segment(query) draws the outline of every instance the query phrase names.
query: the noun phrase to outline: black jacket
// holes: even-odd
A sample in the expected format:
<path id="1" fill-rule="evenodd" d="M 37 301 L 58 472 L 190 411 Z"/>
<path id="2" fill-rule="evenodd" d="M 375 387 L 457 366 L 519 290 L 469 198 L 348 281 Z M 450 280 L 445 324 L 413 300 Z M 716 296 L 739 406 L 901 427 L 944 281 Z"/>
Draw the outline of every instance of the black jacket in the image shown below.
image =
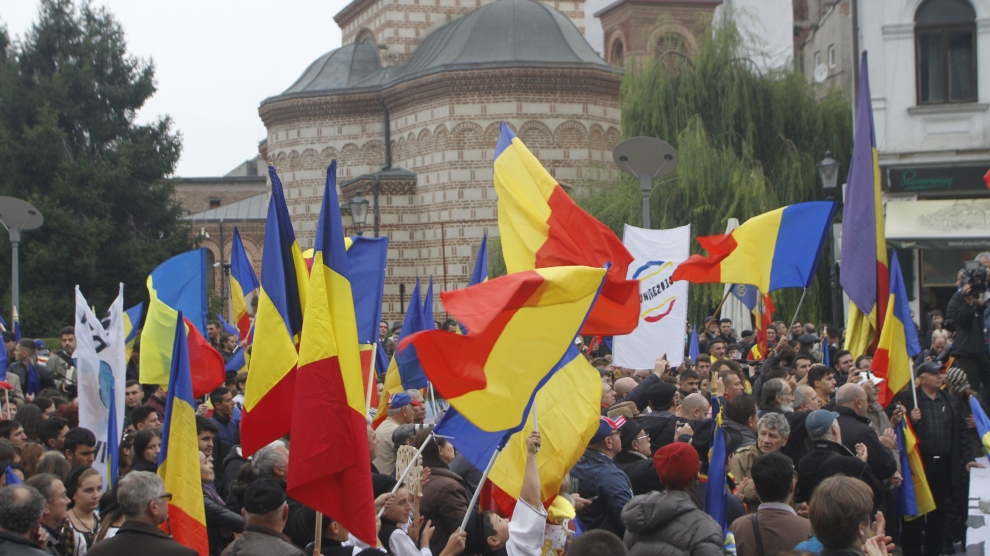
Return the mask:
<path id="1" fill-rule="evenodd" d="M 650 440 L 651 452 L 655 453 L 659 449 L 673 442 L 678 418 L 668 411 L 656 411 L 643 417 L 639 422 L 643 429 L 649 436 Z"/>
<path id="2" fill-rule="evenodd" d="M 7 556 L 48 556 L 48 553 L 38 547 L 30 540 L 16 534 L 4 531 L 0 531 L 0 555 Z"/>
<path id="3" fill-rule="evenodd" d="M 956 326 L 953 335 L 953 354 L 957 356 L 980 358 L 986 354 L 986 348 L 984 340 L 982 315 L 983 307 L 979 305 L 967 305 L 962 291 L 957 291 L 952 297 L 947 305 L 946 318 L 952 320 Z"/>
<path id="4" fill-rule="evenodd" d="M 808 502 L 815 487 L 826 478 L 839 474 L 862 480 L 870 487 L 874 495 L 874 508 L 878 508 L 882 505 L 884 498 L 884 489 L 882 483 L 876 478 L 868 464 L 861 461 L 847 448 L 843 445 L 829 440 L 819 439 L 811 442 L 811 450 L 799 463 L 797 467 L 798 478 L 795 493 L 795 502 Z"/>
<path id="5" fill-rule="evenodd" d="M 616 455 L 613 461 L 629 478 L 634 495 L 646 494 L 650 492 L 666 490 L 660 481 L 652 459 L 641 454 L 627 451 L 623 451 Z"/>
<path id="6" fill-rule="evenodd" d="M 952 423 L 950 463 L 951 474 L 950 481 L 953 489 L 962 488 L 966 483 L 968 474 L 965 465 L 974 461 L 973 448 L 969 440 L 972 435 L 964 434 L 965 419 L 961 404 L 957 398 L 949 394 L 945 390 L 941 390 L 937 393 L 946 399 L 948 409 L 953 412 Z M 893 399 L 905 407 L 905 419 L 915 407 L 913 393 L 909 390 L 898 393 Z M 922 421 L 917 424 L 912 424 L 917 432 L 919 427 L 924 425 L 925 420 L 922 414 Z M 918 398 L 928 395 L 919 387 L 917 393 Z M 922 455 L 925 455 L 924 445 L 919 444 L 919 449 Z M 896 405 L 892 403 L 888 407 L 888 411 L 892 412 Z"/>
<path id="7" fill-rule="evenodd" d="M 868 448 L 868 464 L 876 477 L 881 481 L 885 481 L 891 478 L 897 471 L 897 464 L 892 451 L 882 444 L 875 430 L 870 426 L 868 418 L 859 416 L 853 409 L 843 406 L 836 406 L 835 411 L 839 414 L 838 421 L 841 432 L 842 444 L 853 452 L 857 444 L 862 443 Z"/>
<path id="8" fill-rule="evenodd" d="M 726 441 L 727 445 L 737 445 L 741 448 L 756 444 L 757 440 L 757 434 L 753 431 L 744 425 L 731 420 L 726 417 L 723 421 L 722 429 L 726 435 Z"/>
<path id="9" fill-rule="evenodd" d="M 237 475 L 241 468 L 248 461 L 242 456 L 239 445 L 231 448 L 222 463 L 223 472 L 222 476 L 217 476 L 215 483 L 216 488 L 221 497 L 227 500 L 231 483 L 236 479 Z"/>
<path id="10" fill-rule="evenodd" d="M 242 533 L 245 523 L 243 517 L 229 510 L 219 501 L 219 497 L 212 485 L 204 484 L 203 489 L 205 514 L 210 554 L 214 556 L 219 556 L 223 550 L 232 540 L 232 533 Z"/>
<path id="11" fill-rule="evenodd" d="M 127 520 L 122 525 L 114 537 L 95 543 L 86 554 L 94 556 L 132 556 L 137 553 L 143 556 L 197 556 L 197 552 L 178 543 L 159 528 L 143 522 L 132 520 Z"/>

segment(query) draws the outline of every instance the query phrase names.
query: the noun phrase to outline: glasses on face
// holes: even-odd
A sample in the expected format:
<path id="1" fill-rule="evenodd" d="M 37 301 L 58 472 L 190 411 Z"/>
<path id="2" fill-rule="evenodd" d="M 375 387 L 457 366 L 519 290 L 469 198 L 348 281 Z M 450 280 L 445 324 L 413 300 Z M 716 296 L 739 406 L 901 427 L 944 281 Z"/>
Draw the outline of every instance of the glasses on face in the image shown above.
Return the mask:
<path id="1" fill-rule="evenodd" d="M 638 437 L 633 440 L 636 441 L 641 441 L 648 440 L 649 438 L 649 436 L 645 434 L 643 435 Z"/>
<path id="2" fill-rule="evenodd" d="M 173 493 L 166 493 L 164 494 L 159 496 L 155 499 L 164 499 L 167 501 L 171 501 L 173 497 Z"/>

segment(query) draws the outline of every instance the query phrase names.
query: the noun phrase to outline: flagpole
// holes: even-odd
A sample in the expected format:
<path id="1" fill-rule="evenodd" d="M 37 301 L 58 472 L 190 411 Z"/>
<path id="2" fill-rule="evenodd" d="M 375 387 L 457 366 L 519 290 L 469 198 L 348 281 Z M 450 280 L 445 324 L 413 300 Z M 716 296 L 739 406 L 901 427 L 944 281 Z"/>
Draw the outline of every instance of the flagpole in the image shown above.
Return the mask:
<path id="1" fill-rule="evenodd" d="M 798 314 L 801 307 L 805 298 L 807 292 L 807 288 L 803 288 L 802 295 L 793 316 L 792 320 L 789 325 L 786 333 L 790 333 L 790 331 L 797 319 Z"/>
<path id="2" fill-rule="evenodd" d="M 503 448 L 498 447 L 493 454 L 478 483 L 478 487 L 476 488 L 460 526 L 460 531 L 466 531 L 466 527 L 469 520 L 472 516 L 475 507 L 481 494 L 482 488 L 497 458 Z"/>
<path id="3" fill-rule="evenodd" d="M 366 394 L 366 415 L 370 414 L 372 394 L 373 390 L 377 388 L 376 378 L 376 371 L 375 367 L 376 365 L 377 351 L 378 343 L 372 343 L 372 353 L 368 379 L 368 386 Z"/>
<path id="4" fill-rule="evenodd" d="M 722 307 L 731 293 L 733 289 L 731 287 L 727 289 L 725 294 L 717 308 L 712 316 L 711 320 L 714 321 L 717 319 Z M 708 325 L 706 323 L 704 326 L 703 334 L 707 332 Z"/>
<path id="5" fill-rule="evenodd" d="M 915 384 L 916 376 L 915 374 L 914 363 L 913 361 L 909 361 L 910 374 L 911 382 L 911 391 L 913 396 L 914 406 L 916 408 L 920 407 L 918 405 L 917 388 Z"/>
<path id="6" fill-rule="evenodd" d="M 394 495 L 400 487 L 402 487 L 404 481 L 412 469 L 416 464 L 421 454 L 427 445 L 433 438 L 434 434 L 432 432 L 424 441 L 418 450 L 415 456 L 413 456 L 390 493 Z M 386 507 L 383 505 L 382 509 L 378 513 L 376 519 L 381 518 Z"/>
<path id="7" fill-rule="evenodd" d="M 323 527 L 323 516 L 322 512 L 318 511 L 316 513 L 315 530 L 314 541 L 313 556 L 320 556 L 321 554 L 322 537 Z"/>

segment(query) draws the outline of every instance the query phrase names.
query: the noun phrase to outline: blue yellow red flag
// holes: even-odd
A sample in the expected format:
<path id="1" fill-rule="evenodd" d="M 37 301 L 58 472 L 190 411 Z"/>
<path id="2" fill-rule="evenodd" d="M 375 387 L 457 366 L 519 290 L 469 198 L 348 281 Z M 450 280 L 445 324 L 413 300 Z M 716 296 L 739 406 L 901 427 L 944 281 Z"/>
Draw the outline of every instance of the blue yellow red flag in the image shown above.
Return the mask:
<path id="1" fill-rule="evenodd" d="M 238 227 L 236 225 L 231 246 L 230 265 L 230 289 L 233 314 L 233 322 L 239 331 L 238 336 L 242 339 L 247 337 L 251 324 L 251 318 L 248 311 L 247 296 L 253 293 L 260 287 L 260 283 L 245 251 Z"/>
<path id="2" fill-rule="evenodd" d="M 572 345 L 598 295 L 606 274 L 606 269 L 587 267 L 551 267 L 511 274 L 470 287 L 441 294 L 445 309 L 471 331 L 465 336 L 437 330 L 416 333 L 398 343 L 395 353 L 416 358 L 434 386 L 453 407 L 479 429 L 491 432 L 512 429 L 524 422 L 535 394 L 557 369 L 557 364 Z"/>
<path id="3" fill-rule="evenodd" d="M 563 478 L 584 452 L 590 440 L 597 430 L 600 413 L 601 384 L 600 375 L 572 345 L 557 366 L 559 368 L 536 394 L 535 411 L 543 443 L 537 459 L 540 476 L 542 502 L 546 502 L 557 494 Z M 526 458 L 525 440 L 533 426 L 533 416 L 528 414 L 526 423 L 507 431 L 487 432 L 476 427 L 451 407 L 435 428 L 437 433 L 450 438 L 451 443 L 477 468 L 484 469 L 498 446 L 504 442 L 504 446 L 488 477 L 509 498 L 518 499 Z M 511 514 L 510 500 L 495 498 L 503 510 Z"/>
<path id="4" fill-rule="evenodd" d="M 714 416 L 714 426 L 712 434 L 712 444 L 709 454 L 708 478 L 704 504 L 706 513 L 719 523 L 724 534 L 728 529 L 726 517 L 726 509 L 728 493 L 726 489 L 726 462 L 727 458 L 724 434 L 722 430 L 723 413 L 720 407 L 720 399 L 713 395 L 711 411 Z"/>
<path id="5" fill-rule="evenodd" d="M 580 208 L 512 131 L 503 122 L 494 157 L 494 183 L 498 199 L 498 222 L 503 255 L 508 273 L 559 266 L 609 267 L 607 278 L 597 301 L 581 331 L 583 335 L 629 334 L 639 324 L 639 281 L 626 279 L 628 267 L 633 257 L 612 230 Z"/>
<path id="6" fill-rule="evenodd" d="M 936 505 L 929 487 L 918 446 L 918 441 L 910 424 L 906 418 L 902 418 L 899 426 L 895 427 L 897 442 L 900 454 L 901 471 L 903 479 L 900 487 L 895 488 L 898 502 L 898 512 L 908 520 L 922 516 L 934 510 Z"/>
<path id="7" fill-rule="evenodd" d="M 430 279 L 429 298 L 421 301 L 420 292 L 420 283 L 417 276 L 400 333 L 399 342 L 417 332 L 435 330 L 436 327 L 432 319 L 432 276 Z M 425 388 L 428 384 L 428 380 L 419 361 L 414 352 L 396 350 L 393 356 L 401 382 L 402 390 L 408 390 Z M 425 313 L 429 305 L 430 317 Z"/>
<path id="8" fill-rule="evenodd" d="M 358 347 L 357 326 L 339 205 L 336 192 L 336 161 L 332 161 L 328 169 L 323 201 L 316 232 L 313 261 L 302 333 L 292 411 L 292 457 L 289 461 L 287 493 L 294 499 L 333 518 L 359 539 L 370 544 L 375 544 L 376 525 L 365 417 L 365 393 Z"/>
<path id="9" fill-rule="evenodd" d="M 180 310 L 173 325 L 174 335 L 169 384 L 158 464 L 158 474 L 164 481 L 166 491 L 173 495 L 168 507 L 170 525 L 163 524 L 163 528 L 170 526 L 172 535 L 177 542 L 194 549 L 202 556 L 208 556 L 209 552 L 206 530 L 206 521 L 202 486 L 200 478 L 200 463 L 196 424 L 196 404 L 194 399 L 189 356 L 183 314 Z"/>
<path id="10" fill-rule="evenodd" d="M 969 397 L 969 401 L 976 428 L 981 441 L 982 448 L 986 453 L 990 454 L 990 420 L 980 404 L 976 396 L 971 394 Z"/>
<path id="11" fill-rule="evenodd" d="M 281 182 L 274 168 L 269 167 L 272 190 L 267 215 L 258 308 L 254 324 L 254 336 L 251 366 L 246 386 L 241 438 L 243 452 L 248 455 L 288 433 L 291 425 L 291 408 L 295 389 L 295 371 L 298 357 L 297 348 L 302 326 L 309 276 L 307 268 L 292 228 Z"/>
<path id="12" fill-rule="evenodd" d="M 360 344 L 370 344 L 378 341 L 382 307 L 389 241 L 387 237 L 371 238 L 356 236 L 345 241 L 347 262 L 350 273 L 350 281 L 354 298 L 354 310 L 357 321 L 358 339 Z"/>
<path id="13" fill-rule="evenodd" d="M 817 201 L 791 205 L 753 217 L 727 234 L 698 237 L 697 242 L 709 252 L 709 256 L 693 255 L 679 265 L 671 277 L 672 281 L 685 280 L 694 283 L 723 283 L 752 284 L 762 292 L 768 293 L 781 288 L 807 288 L 813 280 L 822 248 L 836 208 L 836 202 Z"/>
<path id="14" fill-rule="evenodd" d="M 841 237 L 842 267 L 840 284 L 850 298 L 845 345 L 854 357 L 873 352 L 882 332 L 889 298 L 889 274 L 881 192 L 881 175 L 878 162 L 869 78 L 867 55 L 864 51 L 862 55 L 855 119 L 853 154 L 849 169 L 843 209 L 843 222 L 854 222 L 855 226 L 847 226 Z"/>
<path id="15" fill-rule="evenodd" d="M 911 370 L 914 359 L 922 350 L 913 321 L 904 283 L 895 251 L 891 260 L 889 286 L 890 291 L 884 323 L 870 368 L 878 377 L 887 379 L 878 385 L 878 402 L 885 407 L 901 389 L 911 381 Z"/>
<path id="16" fill-rule="evenodd" d="M 225 371 L 230 372 L 239 372 L 247 369 L 247 365 L 246 350 L 238 347 L 234 353 L 225 365 Z"/>
<path id="17" fill-rule="evenodd" d="M 133 348 L 134 342 L 137 338 L 140 331 L 139 327 L 145 304 L 141 302 L 136 305 L 124 311 L 123 318 L 123 327 L 125 339 L 125 357 L 129 361 Z"/>

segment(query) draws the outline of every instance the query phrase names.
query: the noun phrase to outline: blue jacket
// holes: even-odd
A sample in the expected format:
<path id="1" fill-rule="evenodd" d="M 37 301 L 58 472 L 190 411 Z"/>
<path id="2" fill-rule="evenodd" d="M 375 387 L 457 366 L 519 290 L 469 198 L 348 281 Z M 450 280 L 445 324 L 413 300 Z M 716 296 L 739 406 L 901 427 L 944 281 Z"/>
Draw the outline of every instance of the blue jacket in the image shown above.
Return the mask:
<path id="1" fill-rule="evenodd" d="M 228 418 L 221 420 L 220 416 L 214 413 L 211 418 L 214 423 L 218 426 L 220 432 L 213 452 L 215 471 L 222 473 L 222 464 L 232 448 L 240 444 L 239 433 L 239 422 L 233 418 Z M 221 462 L 221 466 L 218 468 L 215 462 Z"/>
<path id="2" fill-rule="evenodd" d="M 621 538 L 626 530 L 621 517 L 624 506 L 629 502 L 633 495 L 631 484 L 627 476 L 605 455 L 595 450 L 587 449 L 570 473 L 571 480 L 578 480 L 578 492 L 581 497 L 594 500 L 591 504 L 578 512 L 578 516 L 585 530 L 602 529 L 612 532 Z"/>

